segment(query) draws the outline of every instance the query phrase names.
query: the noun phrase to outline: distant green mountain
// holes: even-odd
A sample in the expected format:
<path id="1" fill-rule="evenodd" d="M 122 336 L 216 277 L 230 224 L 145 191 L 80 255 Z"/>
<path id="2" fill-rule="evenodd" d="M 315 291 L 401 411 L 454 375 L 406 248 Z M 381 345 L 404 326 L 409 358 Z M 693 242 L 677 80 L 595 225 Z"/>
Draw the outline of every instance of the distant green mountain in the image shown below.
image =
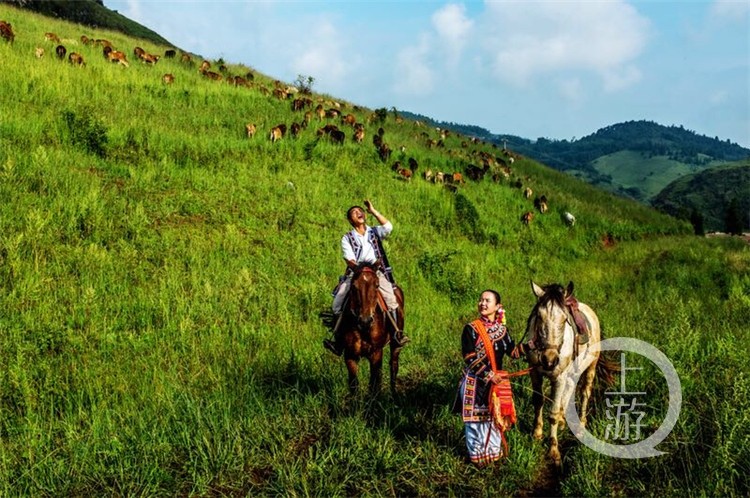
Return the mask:
<path id="1" fill-rule="evenodd" d="M 548 166 L 581 178 L 603 189 L 644 202 L 651 200 L 666 186 L 680 177 L 696 173 L 705 169 L 750 157 L 750 150 L 729 141 L 700 135 L 681 126 L 665 126 L 649 121 L 631 121 L 612 125 L 601 129 L 591 135 L 573 141 L 542 138 L 532 140 L 513 135 L 496 135 L 481 127 L 436 121 L 417 114 L 402 112 L 405 116 L 423 121 L 432 126 L 443 127 L 504 146 L 514 151 L 543 163 Z"/>
<path id="2" fill-rule="evenodd" d="M 0 0 L 0 3 L 7 3 L 51 17 L 57 18 L 95 28 L 115 30 L 134 37 L 151 41 L 156 44 L 168 46 L 173 45 L 160 35 L 140 24 L 131 20 L 115 11 L 105 7 L 102 0 Z"/>
<path id="3" fill-rule="evenodd" d="M 656 208 L 675 216 L 687 219 L 698 214 L 702 218 L 705 231 L 726 231 L 726 221 L 730 206 L 735 200 L 744 228 L 750 228 L 750 159 L 722 166 L 708 169 L 698 173 L 686 175 L 671 183 L 656 196 L 652 203 Z"/>

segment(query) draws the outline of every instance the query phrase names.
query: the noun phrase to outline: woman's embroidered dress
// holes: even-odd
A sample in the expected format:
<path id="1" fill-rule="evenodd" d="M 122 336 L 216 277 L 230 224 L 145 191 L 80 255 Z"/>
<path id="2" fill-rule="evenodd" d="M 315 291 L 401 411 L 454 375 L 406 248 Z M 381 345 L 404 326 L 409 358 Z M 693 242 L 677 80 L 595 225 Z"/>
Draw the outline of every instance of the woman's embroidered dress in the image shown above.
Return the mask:
<path id="1" fill-rule="evenodd" d="M 502 453 L 500 432 L 493 426 L 489 410 L 488 403 L 492 372 L 491 362 L 482 340 L 472 324 L 466 324 L 462 334 L 462 353 L 466 365 L 461 385 L 462 417 L 464 422 L 467 447 L 471 461 L 481 465 L 499 459 Z M 492 344 L 492 352 L 498 369 L 502 369 L 502 359 L 505 354 L 509 355 L 514 348 L 514 344 L 506 328 L 504 309 L 499 309 L 496 321 L 491 322 L 483 318 L 481 319 Z"/>

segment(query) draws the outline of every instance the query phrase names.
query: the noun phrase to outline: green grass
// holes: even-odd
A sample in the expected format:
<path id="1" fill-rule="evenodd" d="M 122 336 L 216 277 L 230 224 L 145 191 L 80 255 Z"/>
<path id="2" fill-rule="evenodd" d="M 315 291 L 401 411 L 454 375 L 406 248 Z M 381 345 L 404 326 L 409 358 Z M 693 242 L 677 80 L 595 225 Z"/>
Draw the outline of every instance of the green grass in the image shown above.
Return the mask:
<path id="1" fill-rule="evenodd" d="M 599 173 L 611 176 L 611 185 L 614 190 L 638 192 L 638 197 L 645 201 L 650 200 L 676 179 L 709 168 L 714 164 L 699 167 L 686 164 L 663 156 L 647 157 L 636 151 L 623 151 L 601 157 L 594 161 L 593 166 Z"/>
<path id="2" fill-rule="evenodd" d="M 47 30 L 73 41 L 81 28 L 0 5 L 0 18 L 14 24 L 16 43 L 0 45 L 0 110 L 0 304 L 0 496 L 198 495 L 301 496 L 530 494 L 545 489 L 571 495 L 745 495 L 748 491 L 747 323 L 750 318 L 750 253 L 739 241 L 691 238 L 689 226 L 636 203 L 617 198 L 524 158 L 515 161 L 512 181 L 467 182 L 456 194 L 420 178 L 402 182 L 378 158 L 370 139 L 380 124 L 368 124 L 365 143 L 337 146 L 316 138 L 317 120 L 298 138 L 271 144 L 266 135 L 272 125 L 302 120 L 290 105 L 260 91 L 273 85 L 272 78 L 257 74 L 254 88 L 238 88 L 204 79 L 195 68 L 165 58 L 152 68 L 133 61 L 129 69 L 110 65 L 94 47 L 76 46 L 88 63 L 82 69 L 33 52 Z M 528 378 L 516 382 L 519 426 L 510 433 L 511 458 L 481 472 L 466 464 L 461 422 L 448 411 L 461 370 L 459 338 L 463 323 L 473 317 L 478 292 L 490 286 L 501 291 L 515 337 L 520 337 L 533 302 L 529 279 L 542 283 L 575 281 L 578 297 L 598 311 L 607 337 L 632 336 L 651 342 L 673 360 L 683 383 L 685 403 L 678 425 L 663 445 L 669 456 L 643 461 L 614 460 L 596 455 L 564 432 L 564 472 L 558 477 L 547 473 L 543 445 L 530 439 L 531 410 Z M 406 331 L 414 341 L 403 351 L 398 396 L 347 398 L 345 365 L 320 347 L 326 334 L 316 314 L 330 306 L 330 290 L 343 268 L 338 255 L 346 208 L 367 197 L 395 224 L 387 249 L 406 296 Z M 461 171 L 481 149 L 496 156 L 500 151 L 484 144 L 461 148 L 462 137 L 448 136 L 445 149 L 427 149 L 421 128 L 389 118 L 383 125 L 397 160 L 415 156 L 423 170 Z M 517 179 L 550 199 L 550 211 L 525 228 L 518 219 L 531 205 L 511 183 Z M 115 33 L 96 32 L 130 55 L 136 43 L 156 53 L 162 49 Z M 663 386 L 645 375 L 634 378 L 653 391 L 654 421 L 663 407 Z M 602 396 L 597 398 L 593 427 L 605 425 Z M 569 229 L 559 218 L 566 209 L 576 214 L 577 224 Z M 363 122 L 373 111 L 343 104 Z M 257 122 L 259 135 L 248 140 L 243 125 Z M 161 74 L 174 73 L 175 85 L 163 86 Z M 603 248 L 605 235 L 617 241 L 613 248 Z M 236 75 L 249 69 L 229 64 Z"/>

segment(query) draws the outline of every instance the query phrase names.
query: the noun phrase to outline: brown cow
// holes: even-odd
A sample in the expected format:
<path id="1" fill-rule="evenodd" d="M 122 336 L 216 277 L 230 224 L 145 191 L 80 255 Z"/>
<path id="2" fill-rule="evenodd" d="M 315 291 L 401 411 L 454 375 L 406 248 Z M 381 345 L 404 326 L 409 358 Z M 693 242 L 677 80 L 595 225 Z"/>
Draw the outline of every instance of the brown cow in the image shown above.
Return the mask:
<path id="1" fill-rule="evenodd" d="M 534 201 L 534 205 L 536 209 L 537 209 L 543 214 L 547 212 L 548 208 L 546 196 L 542 195 L 540 199 L 540 197 L 535 198 Z"/>
<path id="2" fill-rule="evenodd" d="M 113 50 L 111 46 L 108 45 L 103 48 L 103 54 L 105 58 L 111 62 L 120 64 L 126 67 L 130 66 L 124 53 L 120 51 Z"/>
<path id="3" fill-rule="evenodd" d="M 62 60 L 65 58 L 67 52 L 66 48 L 62 45 L 58 45 L 56 48 L 56 54 L 59 59 Z"/>
<path id="4" fill-rule="evenodd" d="M 533 219 L 534 215 L 531 211 L 527 211 L 521 216 L 521 220 L 524 224 L 528 226 L 531 222 Z"/>
<path id="5" fill-rule="evenodd" d="M 245 129 L 246 129 L 246 133 L 248 138 L 253 138 L 256 133 L 257 128 L 255 124 L 253 123 L 247 123 Z"/>
<path id="6" fill-rule="evenodd" d="M 50 32 L 46 32 L 44 36 L 46 41 L 51 41 L 60 44 L 61 42 L 60 38 L 54 33 Z"/>
<path id="7" fill-rule="evenodd" d="M 387 143 L 382 143 L 378 149 L 378 153 L 381 160 L 384 162 L 388 161 L 391 155 L 391 150 Z"/>
<path id="8" fill-rule="evenodd" d="M 464 182 L 463 176 L 462 174 L 458 172 L 454 172 L 452 176 L 452 183 L 457 184 L 463 184 Z"/>
<path id="9" fill-rule="evenodd" d="M 356 117 L 352 114 L 347 114 L 346 116 L 342 116 L 341 119 L 342 124 L 348 125 L 354 127 L 356 124 Z"/>
<path id="10" fill-rule="evenodd" d="M 411 156 L 408 160 L 409 168 L 412 172 L 412 173 L 416 173 L 416 172 L 418 168 L 418 162 L 412 157 Z"/>
<path id="11" fill-rule="evenodd" d="M 174 83 L 174 75 L 170 73 L 167 73 L 163 75 L 162 80 L 164 84 L 170 84 Z"/>
<path id="12" fill-rule="evenodd" d="M 160 57 L 157 55 L 150 54 L 146 53 L 143 53 L 141 57 L 142 61 L 147 64 L 153 65 L 157 63 Z"/>
<path id="13" fill-rule="evenodd" d="M 401 177 L 408 181 L 412 178 L 412 173 L 413 172 L 408 169 L 400 168 L 397 172 Z"/>
<path id="14" fill-rule="evenodd" d="M 365 131 L 363 127 L 361 127 L 356 129 L 353 136 L 353 140 L 357 143 L 362 143 L 364 139 L 365 135 Z"/>
<path id="15" fill-rule="evenodd" d="M 134 55 L 138 58 L 142 58 L 145 53 L 146 53 L 144 49 L 138 46 L 136 46 L 133 51 Z"/>
<path id="16" fill-rule="evenodd" d="M 280 140 L 284 137 L 287 128 L 285 124 L 280 124 L 272 128 L 270 135 L 270 140 L 274 143 Z"/>
<path id="17" fill-rule="evenodd" d="M 203 60 L 198 70 L 198 72 L 204 73 L 204 72 L 209 70 L 211 66 L 209 61 Z"/>
<path id="18" fill-rule="evenodd" d="M 302 127 L 299 123 L 293 122 L 291 125 L 290 130 L 292 137 L 296 138 L 299 134 L 301 131 Z"/>
<path id="19" fill-rule="evenodd" d="M 68 59 L 71 64 L 75 64 L 81 66 L 85 65 L 84 59 L 83 58 L 81 54 L 75 52 L 71 52 L 68 57 Z"/>
<path id="20" fill-rule="evenodd" d="M 81 35 L 80 40 L 82 44 L 87 45 L 89 44 L 91 40 L 85 35 Z"/>
<path id="21" fill-rule="evenodd" d="M 223 77 L 222 76 L 221 74 L 211 71 L 203 71 L 202 74 L 208 78 L 217 81 L 221 81 Z"/>

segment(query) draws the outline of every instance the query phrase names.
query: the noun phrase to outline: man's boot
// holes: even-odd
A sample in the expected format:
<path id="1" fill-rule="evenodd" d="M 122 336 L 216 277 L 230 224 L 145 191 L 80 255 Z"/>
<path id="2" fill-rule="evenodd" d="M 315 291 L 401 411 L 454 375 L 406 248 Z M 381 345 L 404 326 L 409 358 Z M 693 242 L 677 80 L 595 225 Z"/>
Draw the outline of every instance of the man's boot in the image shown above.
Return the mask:
<path id="1" fill-rule="evenodd" d="M 398 326 L 398 312 L 397 308 L 392 310 L 388 310 L 387 314 L 392 324 L 392 329 L 391 340 L 395 343 L 397 347 L 401 347 L 405 346 L 409 341 L 410 343 L 410 338 L 404 335 L 402 330 Z"/>
<path id="2" fill-rule="evenodd" d="M 324 347 L 337 356 L 341 356 L 343 352 L 343 346 L 339 337 L 338 336 L 338 331 L 343 313 L 334 314 L 333 321 L 333 327 L 331 331 L 333 336 L 333 340 L 328 339 L 324 339 L 323 343 Z"/>

